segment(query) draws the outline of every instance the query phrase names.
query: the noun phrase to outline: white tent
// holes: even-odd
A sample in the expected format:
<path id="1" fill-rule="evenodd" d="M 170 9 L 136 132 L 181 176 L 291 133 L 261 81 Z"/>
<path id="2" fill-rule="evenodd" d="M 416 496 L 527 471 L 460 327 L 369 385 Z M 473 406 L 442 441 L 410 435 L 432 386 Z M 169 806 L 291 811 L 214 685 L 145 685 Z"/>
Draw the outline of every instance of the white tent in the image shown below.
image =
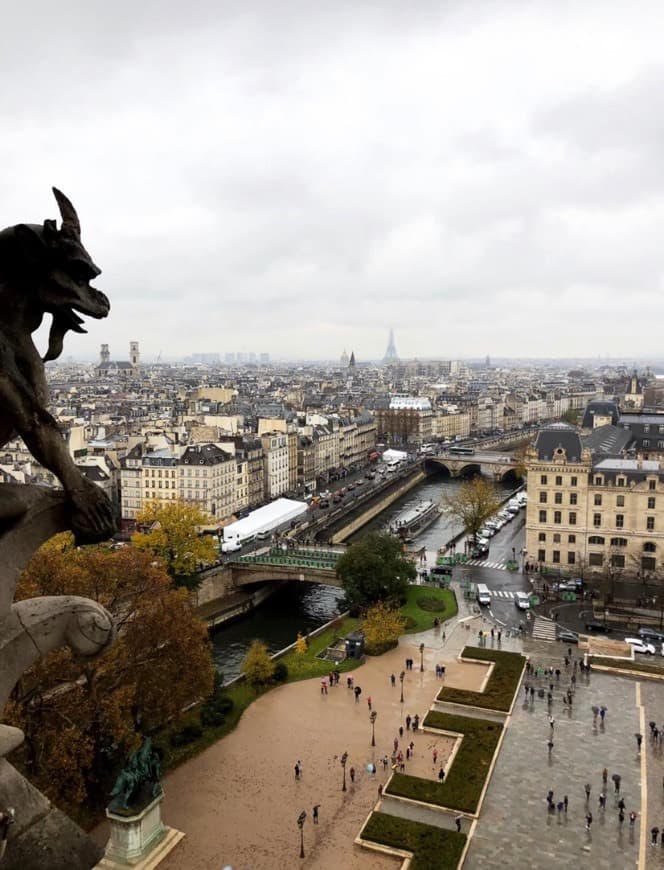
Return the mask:
<path id="1" fill-rule="evenodd" d="M 223 527 L 224 541 L 237 540 L 245 540 L 260 532 L 270 532 L 307 512 L 307 506 L 304 502 L 281 498 L 252 512 L 247 517 Z"/>
<path id="2" fill-rule="evenodd" d="M 390 449 L 386 449 L 382 455 L 382 460 L 390 466 L 402 461 L 407 461 L 408 455 L 406 452 Z"/>

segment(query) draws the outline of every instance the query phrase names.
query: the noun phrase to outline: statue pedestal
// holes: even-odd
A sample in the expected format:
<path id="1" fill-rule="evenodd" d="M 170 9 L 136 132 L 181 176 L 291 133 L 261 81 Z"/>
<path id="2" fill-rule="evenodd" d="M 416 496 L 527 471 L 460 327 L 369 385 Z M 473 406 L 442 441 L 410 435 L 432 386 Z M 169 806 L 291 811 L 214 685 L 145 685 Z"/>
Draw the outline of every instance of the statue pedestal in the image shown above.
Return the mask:
<path id="1" fill-rule="evenodd" d="M 155 798 L 139 812 L 131 815 L 123 815 L 107 809 L 106 814 L 111 826 L 110 838 L 107 844 L 104 857 L 96 866 L 95 870 L 120 870 L 120 868 L 133 868 L 133 870 L 146 870 L 157 866 L 170 852 L 184 836 L 183 832 L 164 826 L 161 820 L 160 805 L 163 799 L 163 793 Z"/>

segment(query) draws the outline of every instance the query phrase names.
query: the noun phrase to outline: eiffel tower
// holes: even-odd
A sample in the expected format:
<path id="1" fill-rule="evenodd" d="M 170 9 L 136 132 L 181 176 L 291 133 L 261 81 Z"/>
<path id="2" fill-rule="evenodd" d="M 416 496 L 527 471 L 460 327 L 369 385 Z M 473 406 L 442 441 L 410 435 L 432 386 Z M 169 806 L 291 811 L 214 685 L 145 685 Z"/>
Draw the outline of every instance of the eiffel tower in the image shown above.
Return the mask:
<path id="1" fill-rule="evenodd" d="M 399 358 L 396 349 L 394 337 L 394 332 L 392 328 L 390 330 L 388 344 L 386 352 L 382 362 L 385 364 L 393 363 L 399 361 Z"/>

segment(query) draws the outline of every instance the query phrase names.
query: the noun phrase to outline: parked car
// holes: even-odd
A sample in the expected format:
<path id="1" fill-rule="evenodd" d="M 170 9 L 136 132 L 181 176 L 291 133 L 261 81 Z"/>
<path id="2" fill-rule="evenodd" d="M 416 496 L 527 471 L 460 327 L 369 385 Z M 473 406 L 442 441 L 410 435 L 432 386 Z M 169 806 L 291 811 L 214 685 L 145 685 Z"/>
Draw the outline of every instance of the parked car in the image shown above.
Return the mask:
<path id="1" fill-rule="evenodd" d="M 625 643 L 629 644 L 635 652 L 645 654 L 654 655 L 656 650 L 654 645 L 646 642 L 641 638 L 625 638 Z"/>
<path id="2" fill-rule="evenodd" d="M 664 642 L 664 634 L 651 627 L 640 627 L 637 633 L 640 638 L 649 641 L 660 643 Z"/>
<path id="3" fill-rule="evenodd" d="M 588 621 L 585 625 L 586 631 L 591 632 L 610 633 L 611 628 L 606 626 L 604 623 L 597 621 Z"/>
<path id="4" fill-rule="evenodd" d="M 578 634 L 570 630 L 566 629 L 559 629 L 557 637 L 560 642 L 571 644 L 578 644 L 579 641 Z"/>

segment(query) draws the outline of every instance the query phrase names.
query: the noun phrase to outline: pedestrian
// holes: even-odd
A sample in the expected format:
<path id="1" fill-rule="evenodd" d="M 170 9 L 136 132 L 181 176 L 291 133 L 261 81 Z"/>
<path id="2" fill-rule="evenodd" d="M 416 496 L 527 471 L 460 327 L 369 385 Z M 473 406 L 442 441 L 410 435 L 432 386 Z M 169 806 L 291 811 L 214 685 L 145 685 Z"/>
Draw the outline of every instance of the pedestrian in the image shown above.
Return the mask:
<path id="1" fill-rule="evenodd" d="M 399 737 L 402 738 L 404 733 L 404 731 L 403 726 L 399 726 Z"/>
<path id="2" fill-rule="evenodd" d="M 600 709 L 600 717 L 602 724 L 604 721 L 607 710 L 606 706 L 601 706 Z"/>
<path id="3" fill-rule="evenodd" d="M 605 809 L 606 801 L 606 796 L 604 792 L 601 792 L 599 796 L 598 802 L 600 810 L 601 809 Z"/>
<path id="4" fill-rule="evenodd" d="M 651 828 L 651 844 L 652 846 L 656 846 L 659 833 L 659 829 L 656 825 Z"/>
<path id="5" fill-rule="evenodd" d="M 624 810 L 625 809 L 621 808 L 618 815 L 619 822 L 621 826 L 624 822 L 625 816 Z"/>
<path id="6" fill-rule="evenodd" d="M 358 685 L 354 688 L 355 702 L 359 704 L 359 698 L 361 693 L 361 689 Z"/>
<path id="7" fill-rule="evenodd" d="M 534 700 L 534 696 L 535 690 L 534 686 L 531 686 L 530 689 L 530 694 L 531 704 Z"/>
<path id="8" fill-rule="evenodd" d="M 350 778 L 352 783 L 354 783 L 355 779 L 355 768 L 351 766 L 349 773 L 350 773 Z"/>
<path id="9" fill-rule="evenodd" d="M 313 822 L 314 824 L 318 824 L 319 820 L 319 809 L 320 805 L 315 805 L 313 808 L 312 812 Z"/>
<path id="10" fill-rule="evenodd" d="M 391 682 L 391 686 L 394 687 L 396 686 L 396 677 L 394 673 L 392 673 L 390 678 Z"/>
<path id="11" fill-rule="evenodd" d="M 381 782 L 378 787 L 378 797 L 379 799 L 382 798 L 383 790 L 383 785 Z"/>
<path id="12" fill-rule="evenodd" d="M 553 716 L 551 715 L 549 715 L 549 723 L 551 731 L 553 732 L 555 723 L 555 720 Z"/>
<path id="13" fill-rule="evenodd" d="M 439 770 L 438 777 L 440 783 L 443 783 L 445 776 L 445 772 L 442 766 L 441 766 Z"/>
<path id="14" fill-rule="evenodd" d="M 565 656 L 564 660 L 565 668 L 568 668 L 569 666 L 569 660 L 568 656 Z"/>
<path id="15" fill-rule="evenodd" d="M 593 820 L 592 813 L 589 811 L 586 815 L 586 830 L 590 832 L 591 825 Z"/>
<path id="16" fill-rule="evenodd" d="M 558 817 L 560 818 L 564 808 L 564 804 L 562 800 L 557 803 L 557 807 Z"/>
<path id="17" fill-rule="evenodd" d="M 527 699 L 530 687 L 528 683 L 526 682 L 524 685 L 525 695 Z"/>
<path id="18" fill-rule="evenodd" d="M 630 827 L 634 827 L 637 816 L 636 812 L 634 811 L 630 811 L 629 816 L 629 821 Z"/>
<path id="19" fill-rule="evenodd" d="M 412 719 L 410 715 L 407 715 L 405 720 L 406 722 L 406 730 L 410 730 L 410 727 Z"/>
<path id="20" fill-rule="evenodd" d="M 549 739 L 548 744 L 547 742 L 549 757 L 551 754 L 552 750 L 554 746 L 554 743 L 552 739 Z"/>
<path id="21" fill-rule="evenodd" d="M 407 746 L 406 753 L 406 760 L 408 760 L 409 762 L 411 755 L 410 748 L 408 747 Z"/>
<path id="22" fill-rule="evenodd" d="M 327 694 L 327 683 L 325 679 L 321 679 L 321 695 L 323 695 Z"/>
<path id="23" fill-rule="evenodd" d="M 455 818 L 456 829 L 459 833 L 461 830 L 462 816 L 458 814 Z"/>
<path id="24" fill-rule="evenodd" d="M 434 748 L 432 752 L 433 765 L 435 766 L 436 764 L 438 753 L 437 748 Z"/>
<path id="25" fill-rule="evenodd" d="M 398 738 L 395 737 L 393 742 L 394 750 L 395 754 L 397 752 L 399 744 L 399 742 Z"/>
<path id="26" fill-rule="evenodd" d="M 614 782 L 614 786 L 615 794 L 618 794 L 620 791 L 621 776 L 617 774 L 613 774 L 612 778 Z"/>
<path id="27" fill-rule="evenodd" d="M 497 636 L 499 644 L 501 641 L 502 634 L 502 630 L 498 630 L 498 634 Z"/>
<path id="28" fill-rule="evenodd" d="M 294 766 L 295 779 L 299 781 L 300 775 L 300 767 L 298 763 L 297 762 Z"/>
<path id="29" fill-rule="evenodd" d="M 590 797 L 591 789 L 591 785 L 588 783 L 586 783 L 585 786 L 586 802 L 588 802 Z"/>
<path id="30" fill-rule="evenodd" d="M 570 658 L 571 660 L 572 655 L 572 651 L 571 647 L 568 647 L 567 654 L 568 658 Z"/>
<path id="31" fill-rule="evenodd" d="M 620 798 L 620 799 L 617 805 L 620 810 L 624 811 L 625 809 L 625 802 L 623 798 Z"/>
<path id="32" fill-rule="evenodd" d="M 352 677 L 348 676 L 347 679 L 347 688 L 350 689 L 352 688 Z"/>
<path id="33" fill-rule="evenodd" d="M 389 761 L 387 755 L 385 755 L 382 760 L 383 767 L 384 771 L 386 771 L 388 766 Z"/>
<path id="34" fill-rule="evenodd" d="M 641 751 L 641 747 L 643 738 L 642 734 L 639 733 L 635 735 L 637 744 L 637 749 L 639 754 Z"/>
<path id="35" fill-rule="evenodd" d="M 368 696 L 367 699 L 368 708 L 371 713 L 372 707 L 372 701 L 371 696 Z"/>
<path id="36" fill-rule="evenodd" d="M 564 810 L 565 814 L 567 814 L 568 808 L 568 797 L 565 793 L 563 800 L 564 806 Z"/>
<path id="37" fill-rule="evenodd" d="M 606 788 L 608 780 L 608 772 L 607 768 L 604 768 L 602 772 L 602 778 L 604 787 Z"/>
<path id="38" fill-rule="evenodd" d="M 553 790 L 549 790 L 547 794 L 547 798 L 546 799 L 549 806 L 549 808 L 551 808 L 554 802 L 553 800 L 554 794 Z"/>

